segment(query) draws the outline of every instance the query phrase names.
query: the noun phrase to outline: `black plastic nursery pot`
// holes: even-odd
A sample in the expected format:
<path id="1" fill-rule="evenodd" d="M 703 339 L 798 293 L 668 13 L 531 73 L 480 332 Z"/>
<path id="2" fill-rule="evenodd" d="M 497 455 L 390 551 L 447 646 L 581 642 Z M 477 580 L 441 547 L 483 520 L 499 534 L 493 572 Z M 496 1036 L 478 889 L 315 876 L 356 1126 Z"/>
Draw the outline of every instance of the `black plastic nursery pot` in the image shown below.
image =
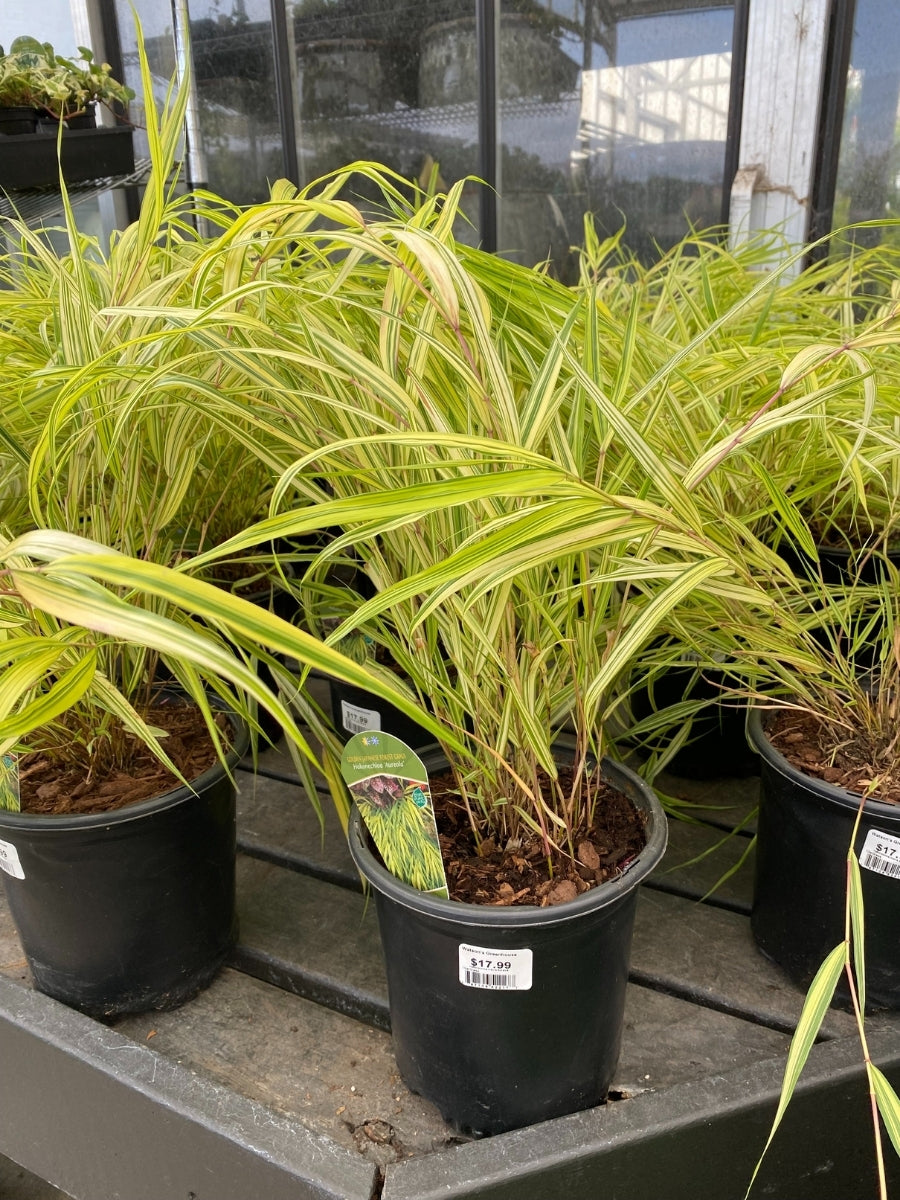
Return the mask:
<path id="1" fill-rule="evenodd" d="M 15 106 L 0 106 L 0 136 L 18 136 L 35 132 L 37 126 L 39 114 L 32 106 Z"/>
<path id="2" fill-rule="evenodd" d="M 686 665 L 669 668 L 654 678 L 653 685 L 636 688 L 631 697 L 632 712 L 638 721 L 645 718 L 655 711 L 663 711 L 686 700 L 707 701 L 709 705 L 693 717 L 690 740 L 673 756 L 667 766 L 668 771 L 683 778 L 700 780 L 724 777 L 745 777 L 758 772 L 758 757 L 748 745 L 746 731 L 747 710 L 745 705 L 718 703 L 729 682 L 723 673 L 705 672 L 698 677 L 695 667 Z"/>
<path id="3" fill-rule="evenodd" d="M 778 548 L 778 553 L 795 573 L 821 578 L 825 584 L 848 586 L 857 581 L 864 584 L 876 584 L 882 581 L 886 574 L 883 557 L 863 549 L 846 546 L 817 546 L 818 564 L 797 546 L 788 541 L 783 541 Z M 886 557 L 894 566 L 900 568 L 900 551 L 889 550 Z"/>
<path id="4" fill-rule="evenodd" d="M 393 1042 L 399 1069 L 408 1086 L 434 1103 L 446 1120 L 470 1135 L 495 1134 L 595 1106 L 606 1098 L 619 1055 L 637 887 L 662 858 L 667 840 L 666 817 L 653 791 L 625 766 L 604 759 L 604 778 L 622 790 L 646 817 L 647 844 L 623 875 L 562 905 L 547 908 L 483 906 L 430 897 L 400 882 L 372 855 L 359 813 L 354 807 L 349 830 L 350 849 L 357 866 L 374 889 L 387 970 Z"/>
<path id="5" fill-rule="evenodd" d="M 173 1008 L 189 999 L 209 983 L 231 950 L 237 933 L 235 909 L 236 802 L 234 782 L 221 764 L 215 764 L 191 784 L 108 813 L 59 816 L 0 811 L 0 852 L 4 889 L 37 989 L 95 1017 Z M 233 719 L 236 736 L 228 761 L 231 769 L 247 748 L 247 730 Z"/>
<path id="6" fill-rule="evenodd" d="M 766 736 L 760 712 L 751 713 L 750 735 L 761 756 L 761 783 L 757 838 L 755 887 L 751 926 L 758 947 L 802 987 L 807 988 L 826 955 L 844 938 L 847 856 L 861 796 L 799 772 L 774 748 Z M 868 1008 L 900 1008 L 900 806 L 870 799 L 866 802 L 854 848 L 860 861 L 865 911 L 866 985 Z M 850 993 L 839 986 L 836 1001 L 847 1005 Z"/>
<path id="7" fill-rule="evenodd" d="M 65 129 L 60 144 L 62 171 L 67 184 L 130 174 L 135 168 L 132 127 L 124 125 L 91 129 Z M 51 132 L 34 132 L 33 124 L 31 131 L 0 139 L 0 191 L 58 186 L 60 167 L 56 135 Z"/>
<path id="8" fill-rule="evenodd" d="M 368 730 L 376 730 L 390 734 L 405 742 L 410 748 L 417 750 L 434 743 L 434 736 L 393 705 L 376 693 L 350 685 L 329 676 L 330 700 L 334 725 L 340 736 L 349 737 L 356 733 Z"/>

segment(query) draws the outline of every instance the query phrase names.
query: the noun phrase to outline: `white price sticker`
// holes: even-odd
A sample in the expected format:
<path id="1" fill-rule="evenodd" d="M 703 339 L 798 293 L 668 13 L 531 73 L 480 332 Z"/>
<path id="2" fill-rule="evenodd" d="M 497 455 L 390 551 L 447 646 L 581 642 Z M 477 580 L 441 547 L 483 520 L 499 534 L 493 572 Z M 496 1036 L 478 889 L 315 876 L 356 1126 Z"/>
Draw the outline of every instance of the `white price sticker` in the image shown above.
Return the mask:
<path id="1" fill-rule="evenodd" d="M 372 730 L 381 731 L 381 714 L 376 710 L 371 710 L 360 707 L 341 700 L 341 719 L 344 730 L 352 734 Z"/>
<path id="2" fill-rule="evenodd" d="M 25 878 L 24 872 L 22 868 L 16 848 L 13 844 L 0 840 L 0 870 L 2 870 L 14 878 L 21 879 Z"/>
<path id="3" fill-rule="evenodd" d="M 900 879 L 900 837 L 871 828 L 867 835 L 859 860 L 861 866 L 881 874 Z"/>
<path id="4" fill-rule="evenodd" d="M 529 990 L 532 986 L 532 975 L 533 953 L 530 949 L 493 949 L 465 944 L 459 944 L 459 980 L 464 986 L 494 990 Z"/>

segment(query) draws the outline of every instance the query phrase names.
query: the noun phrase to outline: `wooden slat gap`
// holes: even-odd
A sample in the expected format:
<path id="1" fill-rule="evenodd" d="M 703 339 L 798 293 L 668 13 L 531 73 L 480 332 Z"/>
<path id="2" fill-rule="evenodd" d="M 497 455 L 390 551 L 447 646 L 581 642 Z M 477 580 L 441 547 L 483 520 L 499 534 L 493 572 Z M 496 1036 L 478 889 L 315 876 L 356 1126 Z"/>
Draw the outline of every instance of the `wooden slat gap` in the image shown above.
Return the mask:
<path id="1" fill-rule="evenodd" d="M 749 916 L 751 911 L 751 904 L 739 901 L 720 898 L 714 894 L 708 895 L 698 889 L 664 880 L 665 879 L 655 875 L 641 885 L 648 889 L 690 900 L 737 914 L 743 916 Z"/>
<path id="2" fill-rule="evenodd" d="M 323 864 L 312 858 L 256 840 L 246 834 L 238 833 L 237 849 L 248 857 L 267 862 L 277 866 L 345 889 L 360 894 L 364 891 L 359 875 L 355 871 L 344 870 Z"/>
<path id="3" fill-rule="evenodd" d="M 385 1032 L 390 1033 L 390 1017 L 387 1003 L 378 997 L 351 986 L 337 986 L 332 978 L 285 961 L 277 956 L 238 944 L 230 955 L 229 965 L 238 970 L 333 1011 Z"/>
<path id="4" fill-rule="evenodd" d="M 754 1008 L 729 1001 L 722 997 L 679 983 L 670 978 L 633 968 L 629 972 L 629 982 L 693 1004 L 791 1036 L 796 1028 L 794 1022 Z M 835 1040 L 838 1035 L 824 1029 L 816 1039 L 816 1044 Z"/>

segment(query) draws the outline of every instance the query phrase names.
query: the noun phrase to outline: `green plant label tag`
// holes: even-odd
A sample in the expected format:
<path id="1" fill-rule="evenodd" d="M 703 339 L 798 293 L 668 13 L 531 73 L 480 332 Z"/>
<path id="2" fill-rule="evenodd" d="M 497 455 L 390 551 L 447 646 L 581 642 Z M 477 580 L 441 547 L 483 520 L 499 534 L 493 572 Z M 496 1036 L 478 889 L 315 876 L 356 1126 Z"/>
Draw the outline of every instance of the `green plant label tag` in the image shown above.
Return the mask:
<path id="1" fill-rule="evenodd" d="M 439 843 L 427 772 L 419 757 L 400 739 L 379 731 L 365 731 L 354 734 L 345 745 L 341 761 L 342 775 L 388 870 L 403 882 L 421 891 L 445 898 L 449 895 Z"/>
<path id="2" fill-rule="evenodd" d="M 0 755 L 0 810 L 13 811 L 20 811 L 20 795 L 18 765 L 16 756 L 11 754 Z"/>

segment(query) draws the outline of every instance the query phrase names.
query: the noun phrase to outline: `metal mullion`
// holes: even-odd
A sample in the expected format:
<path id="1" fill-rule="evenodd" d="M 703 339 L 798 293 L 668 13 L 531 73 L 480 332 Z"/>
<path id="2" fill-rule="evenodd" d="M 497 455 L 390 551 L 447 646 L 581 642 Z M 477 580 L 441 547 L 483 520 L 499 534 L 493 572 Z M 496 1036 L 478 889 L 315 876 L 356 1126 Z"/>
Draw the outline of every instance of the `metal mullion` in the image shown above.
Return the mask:
<path id="1" fill-rule="evenodd" d="M 856 0 L 833 0 L 829 17 L 829 27 L 823 85 L 823 93 L 816 139 L 816 154 L 810 203 L 809 240 L 816 241 L 830 231 L 832 223 L 848 75 L 851 57 Z M 822 247 L 812 253 L 811 257 L 816 258 L 827 253 L 827 248 Z"/>
<path id="2" fill-rule="evenodd" d="M 744 95 L 750 0 L 736 0 L 734 7 L 731 65 L 731 81 L 726 136 L 724 174 L 722 194 L 721 221 L 724 226 L 729 223 L 732 184 L 740 163 L 740 144 L 742 112 Z"/>
<path id="3" fill-rule="evenodd" d="M 478 54 L 478 127 L 479 149 L 478 172 L 485 185 L 481 188 L 479 210 L 481 247 L 494 254 L 498 247 L 498 205 L 499 171 L 498 146 L 499 142 L 497 89 L 499 0 L 476 0 L 476 23 Z"/>
<path id="4" fill-rule="evenodd" d="M 291 64 L 291 41 L 287 17 L 286 0 L 270 0 L 270 10 L 273 38 L 275 74 L 275 98 L 278 111 L 282 148 L 283 169 L 285 178 L 299 186 L 300 178 L 296 133 L 295 110 Z"/>

